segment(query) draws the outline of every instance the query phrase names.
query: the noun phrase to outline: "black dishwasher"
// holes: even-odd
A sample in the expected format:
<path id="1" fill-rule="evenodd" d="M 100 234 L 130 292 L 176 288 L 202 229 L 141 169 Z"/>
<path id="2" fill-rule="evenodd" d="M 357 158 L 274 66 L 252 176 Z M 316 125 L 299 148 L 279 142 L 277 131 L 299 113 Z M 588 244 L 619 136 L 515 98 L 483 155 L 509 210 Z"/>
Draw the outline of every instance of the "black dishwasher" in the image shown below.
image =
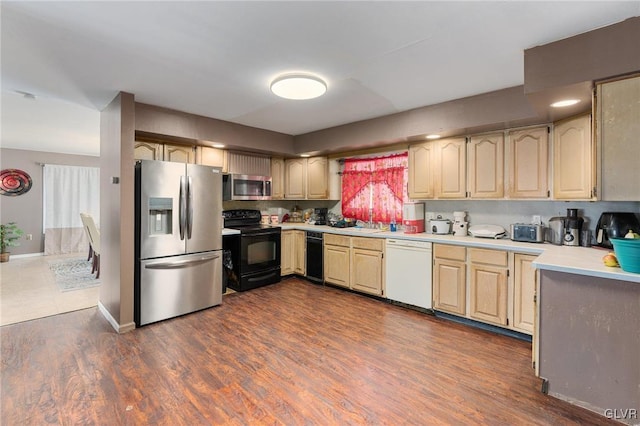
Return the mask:
<path id="1" fill-rule="evenodd" d="M 306 231 L 306 276 L 309 280 L 321 283 L 323 282 L 323 232 Z"/>

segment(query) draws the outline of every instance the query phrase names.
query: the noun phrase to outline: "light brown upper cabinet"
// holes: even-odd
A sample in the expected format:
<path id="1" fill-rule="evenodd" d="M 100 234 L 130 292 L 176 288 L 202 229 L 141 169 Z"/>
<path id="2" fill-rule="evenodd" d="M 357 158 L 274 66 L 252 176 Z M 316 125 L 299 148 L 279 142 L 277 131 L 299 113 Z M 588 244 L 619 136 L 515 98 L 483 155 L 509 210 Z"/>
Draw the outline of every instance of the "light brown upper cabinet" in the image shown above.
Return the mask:
<path id="1" fill-rule="evenodd" d="M 176 162 L 183 163 L 189 163 L 196 164 L 195 146 L 181 145 L 164 144 L 164 151 L 163 155 L 164 161 Z"/>
<path id="2" fill-rule="evenodd" d="M 640 168 L 639 164 L 640 154 L 640 75 L 636 77 L 601 83 L 597 85 L 595 105 L 596 136 L 600 161 L 598 170 L 600 174 L 600 191 L 599 198 L 606 201 L 635 201 L 640 200 Z"/>
<path id="3" fill-rule="evenodd" d="M 205 146 L 196 146 L 196 163 L 198 164 L 221 168 L 222 172 L 227 172 L 227 158 L 226 151 L 222 149 Z"/>
<path id="4" fill-rule="evenodd" d="M 285 192 L 285 162 L 283 158 L 277 157 L 271 157 L 271 167 L 272 189 L 272 199 L 283 199 Z"/>
<path id="5" fill-rule="evenodd" d="M 466 198 L 466 138 L 451 138 L 438 141 L 438 148 L 436 152 L 435 168 L 436 172 L 435 187 L 436 198 L 446 199 L 451 198 Z"/>
<path id="6" fill-rule="evenodd" d="M 291 199 L 328 199 L 328 159 L 325 157 L 311 157 L 309 158 L 302 158 L 288 159 L 284 161 L 285 171 L 285 175 L 284 198 Z"/>
<path id="7" fill-rule="evenodd" d="M 469 194 L 471 198 L 502 198 L 504 194 L 504 132 L 490 134 L 484 135 L 472 136 L 468 145 L 468 172 L 469 176 L 468 185 Z"/>
<path id="8" fill-rule="evenodd" d="M 507 139 L 507 167 L 508 171 L 507 196 L 511 198 L 549 198 L 549 170 L 548 166 L 549 126 L 539 127 L 509 131 Z"/>
<path id="9" fill-rule="evenodd" d="M 434 185 L 433 181 L 434 175 L 433 167 L 434 163 L 434 153 L 437 147 L 437 142 L 425 142 L 420 144 L 410 145 L 408 153 L 408 194 L 410 199 L 429 199 L 434 198 Z"/>
<path id="10" fill-rule="evenodd" d="M 285 192 L 284 197 L 290 199 L 306 199 L 307 160 L 305 158 L 285 159 Z"/>
<path id="11" fill-rule="evenodd" d="M 328 193 L 328 159 L 325 157 L 311 157 L 307 159 L 307 188 L 306 199 L 327 199 L 329 194 Z"/>
<path id="12" fill-rule="evenodd" d="M 588 200 L 592 197 L 594 186 L 594 152 L 591 135 L 591 115 L 587 114 L 554 123 L 554 138 L 553 143 L 554 147 L 553 166 L 553 193 L 555 199 L 580 200 Z"/>
<path id="13" fill-rule="evenodd" d="M 163 160 L 163 144 L 159 143 L 140 141 L 135 141 L 134 148 L 134 159 L 139 160 L 152 160 L 159 161 Z"/>

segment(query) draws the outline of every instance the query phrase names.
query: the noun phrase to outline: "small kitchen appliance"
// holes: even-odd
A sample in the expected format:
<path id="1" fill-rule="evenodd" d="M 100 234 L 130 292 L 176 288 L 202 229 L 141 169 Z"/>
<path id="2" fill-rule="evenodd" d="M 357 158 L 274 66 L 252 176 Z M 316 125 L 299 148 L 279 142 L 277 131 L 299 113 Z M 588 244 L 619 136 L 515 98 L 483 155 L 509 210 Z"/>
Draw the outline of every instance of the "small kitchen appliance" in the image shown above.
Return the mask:
<path id="1" fill-rule="evenodd" d="M 424 208 L 424 203 L 408 203 L 403 205 L 403 224 L 405 227 L 405 229 L 410 229 L 415 232 L 411 233 L 423 233 L 425 229 Z"/>
<path id="2" fill-rule="evenodd" d="M 506 233 L 505 229 L 501 226 L 497 225 L 485 224 L 477 225 L 470 227 L 468 231 L 470 235 L 474 237 L 498 239 L 504 237 Z"/>
<path id="3" fill-rule="evenodd" d="M 601 214 L 596 227 L 596 245 L 607 248 L 613 248 L 610 238 L 624 238 L 625 234 L 630 230 L 640 233 L 640 223 L 636 215 L 632 212 L 605 212 Z"/>
<path id="4" fill-rule="evenodd" d="M 514 224 L 511 224 L 510 228 L 511 240 L 515 241 L 526 242 L 542 243 L 544 241 L 545 229 L 543 225 L 537 224 L 529 224 L 518 223 Z"/>
<path id="5" fill-rule="evenodd" d="M 441 215 L 437 215 L 436 219 L 431 219 L 429 223 L 430 223 L 430 229 L 433 234 L 449 234 L 451 230 L 451 221 L 448 219 L 443 219 Z"/>
<path id="6" fill-rule="evenodd" d="M 467 236 L 467 228 L 468 222 L 465 221 L 466 213 L 465 211 L 455 211 L 453 215 L 454 215 L 454 220 L 452 225 L 454 236 Z"/>
<path id="7" fill-rule="evenodd" d="M 563 245 L 572 246 L 580 246 L 580 236 L 584 220 L 583 218 L 578 216 L 578 212 L 577 209 L 571 208 L 567 210 L 567 216 L 565 220 L 565 231 L 563 239 Z"/>
<path id="8" fill-rule="evenodd" d="M 315 225 L 327 225 L 327 221 L 328 209 L 326 208 L 315 208 L 313 213 L 312 218 L 314 218 Z"/>
<path id="9" fill-rule="evenodd" d="M 549 219 L 548 227 L 546 230 L 546 236 L 545 240 L 550 243 L 556 245 L 562 245 L 563 243 L 565 224 L 565 217 L 561 217 L 553 217 Z"/>

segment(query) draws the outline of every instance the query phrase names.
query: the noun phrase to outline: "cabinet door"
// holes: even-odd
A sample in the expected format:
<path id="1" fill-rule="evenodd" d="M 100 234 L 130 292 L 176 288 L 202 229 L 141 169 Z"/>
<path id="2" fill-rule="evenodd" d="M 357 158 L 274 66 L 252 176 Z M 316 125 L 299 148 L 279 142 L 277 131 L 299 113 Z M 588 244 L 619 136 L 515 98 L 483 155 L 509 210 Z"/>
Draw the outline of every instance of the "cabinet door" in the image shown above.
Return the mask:
<path id="1" fill-rule="evenodd" d="M 592 178 L 593 174 L 593 159 L 590 115 L 585 115 L 554 124 L 554 142 L 553 194 L 555 199 L 591 199 L 593 184 Z"/>
<path id="2" fill-rule="evenodd" d="M 294 245 L 295 240 L 294 235 L 295 231 L 291 230 L 286 231 L 281 231 L 281 276 L 289 275 L 294 273 L 294 252 L 295 254 Z"/>
<path id="3" fill-rule="evenodd" d="M 155 143 L 147 142 L 136 141 L 134 145 L 134 159 L 139 160 L 148 160 L 163 161 L 163 145 L 159 143 Z"/>
<path id="4" fill-rule="evenodd" d="M 297 230 L 294 233 L 294 244 L 295 250 L 293 256 L 295 260 L 294 263 L 294 273 L 298 274 L 303 276 L 306 275 L 306 235 L 305 231 Z"/>
<path id="5" fill-rule="evenodd" d="M 195 146 L 178 145 L 164 144 L 164 161 L 167 161 L 183 163 L 190 163 L 195 164 Z"/>
<path id="6" fill-rule="evenodd" d="M 378 251 L 358 249 L 352 249 L 352 262 L 353 268 L 351 284 L 352 288 L 356 290 L 376 295 L 382 295 L 382 285 L 383 269 L 382 252 Z"/>
<path id="7" fill-rule="evenodd" d="M 221 168 L 223 172 L 226 172 L 226 151 L 222 149 L 214 148 L 206 146 L 198 146 L 196 151 L 197 163 L 198 164 Z"/>
<path id="8" fill-rule="evenodd" d="M 434 173 L 433 169 L 434 153 L 437 144 L 433 142 L 428 142 L 420 144 L 409 146 L 408 159 L 408 196 L 412 199 L 429 199 L 434 198 Z"/>
<path id="9" fill-rule="evenodd" d="M 436 186 L 436 198 L 466 198 L 466 140 L 463 138 L 456 139 L 449 139 L 440 141 L 438 145 L 436 165 L 437 169 Z"/>
<path id="10" fill-rule="evenodd" d="M 469 187 L 470 197 L 475 198 L 502 198 L 504 195 L 504 137 L 503 133 L 495 133 L 495 134 L 475 136 L 471 138 L 468 148 L 469 164 L 468 163 L 469 179 Z"/>
<path id="11" fill-rule="evenodd" d="M 548 198 L 548 126 L 512 131 L 508 132 L 507 149 L 507 160 L 509 177 L 507 187 L 507 195 L 512 198 Z"/>
<path id="12" fill-rule="evenodd" d="M 499 325 L 507 325 L 507 269 L 493 266 L 471 263 L 470 266 L 470 309 L 469 316 L 474 319 Z"/>
<path id="13" fill-rule="evenodd" d="M 306 159 L 302 158 L 300 159 L 291 159 L 285 160 L 285 198 L 292 199 L 306 199 L 306 187 L 307 163 Z"/>
<path id="14" fill-rule="evenodd" d="M 640 158 L 640 145 L 638 138 L 640 131 L 640 76 L 604 83 L 597 86 L 596 109 L 597 107 L 596 123 L 598 146 L 601 159 L 600 169 L 601 189 L 600 199 L 607 201 L 635 201 L 640 200 L 640 168 L 637 163 Z"/>
<path id="15" fill-rule="evenodd" d="M 514 308 L 513 317 L 513 328 L 526 333 L 532 334 L 534 330 L 535 310 L 534 298 L 536 287 L 537 270 L 531 265 L 537 256 L 515 254 L 514 275 L 514 297 L 513 304 Z"/>
<path id="16" fill-rule="evenodd" d="M 272 158 L 271 161 L 272 192 L 272 199 L 284 199 L 285 169 L 285 163 L 283 158 Z"/>
<path id="17" fill-rule="evenodd" d="M 436 258 L 434 262 L 433 283 L 434 309 L 460 315 L 465 315 L 466 311 L 466 267 L 463 261 Z"/>
<path id="18" fill-rule="evenodd" d="M 307 159 L 307 199 L 328 199 L 328 159 L 325 157 L 313 157 Z"/>
<path id="19" fill-rule="evenodd" d="M 326 282 L 346 287 L 350 287 L 350 249 L 347 247 L 328 245 L 324 244 L 324 278 Z"/>

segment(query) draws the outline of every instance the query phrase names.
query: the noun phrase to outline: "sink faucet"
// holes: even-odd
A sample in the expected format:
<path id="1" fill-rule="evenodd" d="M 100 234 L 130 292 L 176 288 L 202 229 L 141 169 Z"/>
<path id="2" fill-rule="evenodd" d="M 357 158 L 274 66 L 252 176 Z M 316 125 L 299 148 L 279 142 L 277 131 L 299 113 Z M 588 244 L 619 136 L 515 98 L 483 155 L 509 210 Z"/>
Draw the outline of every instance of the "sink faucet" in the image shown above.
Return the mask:
<path id="1" fill-rule="evenodd" d="M 374 227 L 372 219 L 373 213 L 373 208 L 370 208 L 369 211 L 369 215 L 368 228 L 372 228 Z"/>

